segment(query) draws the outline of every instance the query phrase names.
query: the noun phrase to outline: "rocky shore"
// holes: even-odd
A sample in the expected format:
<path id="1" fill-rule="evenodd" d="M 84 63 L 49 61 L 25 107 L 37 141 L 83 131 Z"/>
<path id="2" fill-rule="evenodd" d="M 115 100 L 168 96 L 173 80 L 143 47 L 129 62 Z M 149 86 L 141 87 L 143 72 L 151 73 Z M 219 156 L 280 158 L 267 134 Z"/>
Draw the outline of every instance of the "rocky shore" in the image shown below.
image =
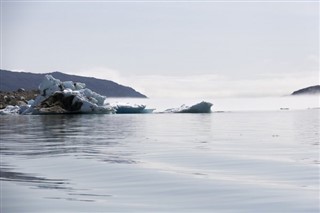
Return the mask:
<path id="1" fill-rule="evenodd" d="M 35 99 L 39 94 L 39 91 L 37 90 L 31 90 L 27 91 L 22 88 L 15 91 L 8 92 L 0 91 L 0 109 L 2 109 L 9 105 L 13 105 L 13 106 L 17 105 L 20 106 L 25 105 L 27 104 L 29 100 Z"/>

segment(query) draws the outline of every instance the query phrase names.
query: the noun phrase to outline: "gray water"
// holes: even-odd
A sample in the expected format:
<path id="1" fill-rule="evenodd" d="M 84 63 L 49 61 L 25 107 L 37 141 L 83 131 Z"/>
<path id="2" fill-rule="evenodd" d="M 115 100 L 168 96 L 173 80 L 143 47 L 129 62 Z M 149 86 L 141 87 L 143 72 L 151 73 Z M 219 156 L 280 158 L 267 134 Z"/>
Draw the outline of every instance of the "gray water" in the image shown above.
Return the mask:
<path id="1" fill-rule="evenodd" d="M 36 213 L 51 212 L 218 212 L 244 212 L 315 213 L 319 211 L 319 109 L 310 110 L 212 113 L 208 114 L 161 114 L 127 115 L 78 115 L 32 116 L 0 116 L 1 150 L 1 213 L 28 212 Z"/>

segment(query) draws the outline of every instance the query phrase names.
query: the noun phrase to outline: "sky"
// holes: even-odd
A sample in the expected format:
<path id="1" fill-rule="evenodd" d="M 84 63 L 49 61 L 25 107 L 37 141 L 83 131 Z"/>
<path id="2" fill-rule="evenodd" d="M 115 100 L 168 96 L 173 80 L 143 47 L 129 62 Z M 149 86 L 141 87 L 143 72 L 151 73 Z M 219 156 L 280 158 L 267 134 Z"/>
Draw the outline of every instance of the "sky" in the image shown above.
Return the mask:
<path id="1" fill-rule="evenodd" d="M 147 1 L 11 1 L 1 1 L 1 69 L 41 73 L 57 71 L 71 74 L 94 77 L 111 80 L 124 85 L 130 86 L 151 98 L 197 98 L 273 96 L 287 95 L 300 88 L 319 84 L 319 1 Z"/>

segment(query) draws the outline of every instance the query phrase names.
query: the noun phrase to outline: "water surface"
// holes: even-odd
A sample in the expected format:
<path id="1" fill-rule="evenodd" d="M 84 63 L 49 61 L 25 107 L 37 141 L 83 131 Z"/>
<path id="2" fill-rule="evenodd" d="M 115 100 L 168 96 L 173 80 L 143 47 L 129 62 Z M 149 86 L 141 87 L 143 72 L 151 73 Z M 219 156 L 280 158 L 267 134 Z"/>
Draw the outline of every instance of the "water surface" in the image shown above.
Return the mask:
<path id="1" fill-rule="evenodd" d="M 26 212 L 164 212 L 280 212 L 288 212 L 315 213 L 319 211 L 319 109 L 309 110 L 213 113 L 211 114 L 155 114 L 133 115 L 80 115 L 0 116 L 1 150 L 1 213 Z"/>

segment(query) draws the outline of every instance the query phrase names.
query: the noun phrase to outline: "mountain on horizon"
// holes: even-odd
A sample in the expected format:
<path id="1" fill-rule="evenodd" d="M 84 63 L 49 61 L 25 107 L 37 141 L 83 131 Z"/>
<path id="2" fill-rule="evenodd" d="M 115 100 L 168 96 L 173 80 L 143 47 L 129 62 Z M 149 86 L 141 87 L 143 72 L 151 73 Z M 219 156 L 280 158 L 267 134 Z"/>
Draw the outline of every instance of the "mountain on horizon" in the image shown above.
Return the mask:
<path id="1" fill-rule="evenodd" d="M 56 72 L 40 74 L 25 72 L 18 72 L 0 69 L 0 91 L 15 91 L 20 88 L 24 88 L 26 90 L 37 90 L 39 85 L 42 81 L 45 75 L 49 74 L 58 79 L 62 81 L 71 81 L 85 83 L 87 88 L 102 95 L 109 97 L 117 97 L 140 98 L 146 98 L 148 97 L 138 92 L 130 87 L 124 86 L 112 81 L 108 80 L 99 79 L 92 77 L 86 77 L 66 74 L 61 72 Z"/>

